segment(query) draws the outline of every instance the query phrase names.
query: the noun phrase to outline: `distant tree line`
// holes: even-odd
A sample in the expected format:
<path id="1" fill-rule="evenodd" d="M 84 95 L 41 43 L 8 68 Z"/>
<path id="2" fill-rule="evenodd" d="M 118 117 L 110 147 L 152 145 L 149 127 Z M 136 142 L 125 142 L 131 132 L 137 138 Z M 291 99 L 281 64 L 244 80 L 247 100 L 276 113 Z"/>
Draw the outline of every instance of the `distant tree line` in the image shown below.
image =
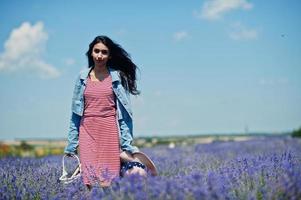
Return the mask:
<path id="1" fill-rule="evenodd" d="M 63 154 L 64 149 L 60 147 L 53 147 L 45 145 L 41 146 L 33 145 L 28 144 L 25 140 L 23 141 L 21 141 L 19 145 L 8 145 L 0 142 L 0 158 L 9 156 L 26 157 L 41 157 L 49 155 L 59 155 Z"/>
<path id="2" fill-rule="evenodd" d="M 292 134 L 293 137 L 301 137 L 301 127 L 298 129 L 293 131 Z"/>

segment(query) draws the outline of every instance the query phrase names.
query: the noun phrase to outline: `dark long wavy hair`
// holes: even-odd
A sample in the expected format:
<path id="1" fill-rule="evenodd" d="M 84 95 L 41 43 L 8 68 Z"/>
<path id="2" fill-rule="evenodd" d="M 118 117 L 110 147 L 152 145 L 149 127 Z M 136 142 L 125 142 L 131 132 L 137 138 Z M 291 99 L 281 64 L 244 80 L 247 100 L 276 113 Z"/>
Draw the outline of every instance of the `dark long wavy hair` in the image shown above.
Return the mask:
<path id="1" fill-rule="evenodd" d="M 140 91 L 137 90 L 136 79 L 136 69 L 139 69 L 138 68 L 132 61 L 129 54 L 118 44 L 111 40 L 109 37 L 105 36 L 97 36 L 89 45 L 89 50 L 85 53 L 88 58 L 88 62 L 89 68 L 94 66 L 94 62 L 91 54 L 93 49 L 94 45 L 101 42 L 102 43 L 109 49 L 110 58 L 107 62 L 107 66 L 108 66 L 119 71 L 121 78 L 121 82 L 125 89 L 129 91 L 131 94 L 135 95 L 139 95 Z"/>

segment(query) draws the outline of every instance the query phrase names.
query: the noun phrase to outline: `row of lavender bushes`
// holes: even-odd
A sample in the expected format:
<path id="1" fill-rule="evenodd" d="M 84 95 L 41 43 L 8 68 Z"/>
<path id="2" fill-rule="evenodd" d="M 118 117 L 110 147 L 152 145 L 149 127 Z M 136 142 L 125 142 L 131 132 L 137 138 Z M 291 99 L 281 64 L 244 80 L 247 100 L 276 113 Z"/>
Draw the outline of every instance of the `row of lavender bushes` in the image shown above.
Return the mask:
<path id="1" fill-rule="evenodd" d="M 197 144 L 189 146 L 177 146 L 173 148 L 162 146 L 141 149 L 154 160 L 159 171 L 159 176 L 145 178 L 138 176 L 133 176 L 115 180 L 111 187 L 105 190 L 97 186 L 93 187 L 92 191 L 88 191 L 80 179 L 68 185 L 61 184 L 58 179 L 61 174 L 61 163 L 62 155 L 39 158 L 25 158 L 9 157 L 0 159 L 0 199 L 125 199 L 180 199 L 296 199 L 301 199 L 301 140 L 297 138 L 285 137 L 270 137 L 266 138 L 259 138 L 248 141 L 238 142 L 216 142 L 209 144 Z"/>

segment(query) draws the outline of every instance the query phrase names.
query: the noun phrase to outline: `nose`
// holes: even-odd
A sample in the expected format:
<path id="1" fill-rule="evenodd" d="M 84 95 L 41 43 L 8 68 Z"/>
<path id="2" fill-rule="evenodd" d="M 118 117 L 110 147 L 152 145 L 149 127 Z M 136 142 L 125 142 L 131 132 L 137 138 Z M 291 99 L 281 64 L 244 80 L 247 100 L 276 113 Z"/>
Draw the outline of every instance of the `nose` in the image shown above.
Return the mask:
<path id="1" fill-rule="evenodd" d="M 103 57 L 104 56 L 100 53 L 98 54 L 97 55 L 97 59 L 102 59 Z"/>

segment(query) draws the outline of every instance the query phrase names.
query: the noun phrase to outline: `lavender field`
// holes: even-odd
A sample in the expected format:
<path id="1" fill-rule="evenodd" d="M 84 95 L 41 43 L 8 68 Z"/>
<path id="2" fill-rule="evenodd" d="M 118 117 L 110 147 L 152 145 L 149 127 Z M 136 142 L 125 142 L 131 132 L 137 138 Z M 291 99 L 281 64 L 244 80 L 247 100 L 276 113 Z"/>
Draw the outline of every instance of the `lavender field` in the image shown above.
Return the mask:
<path id="1" fill-rule="evenodd" d="M 140 149 L 148 154 L 155 162 L 159 171 L 159 176 L 144 178 L 137 176 L 128 177 L 115 181 L 109 190 L 103 190 L 95 186 L 90 193 L 80 180 L 69 185 L 64 185 L 58 181 L 61 171 L 61 162 L 62 156 L 50 156 L 42 158 L 1 158 L 0 163 L 0 199 L 140 199 L 237 199 L 301 199 L 301 140 L 288 137 L 270 137 L 268 138 L 256 138 L 250 141 L 238 142 L 214 142 L 210 144 L 199 144 L 188 146 L 169 148 L 165 146 L 159 146 L 152 148 Z"/>

